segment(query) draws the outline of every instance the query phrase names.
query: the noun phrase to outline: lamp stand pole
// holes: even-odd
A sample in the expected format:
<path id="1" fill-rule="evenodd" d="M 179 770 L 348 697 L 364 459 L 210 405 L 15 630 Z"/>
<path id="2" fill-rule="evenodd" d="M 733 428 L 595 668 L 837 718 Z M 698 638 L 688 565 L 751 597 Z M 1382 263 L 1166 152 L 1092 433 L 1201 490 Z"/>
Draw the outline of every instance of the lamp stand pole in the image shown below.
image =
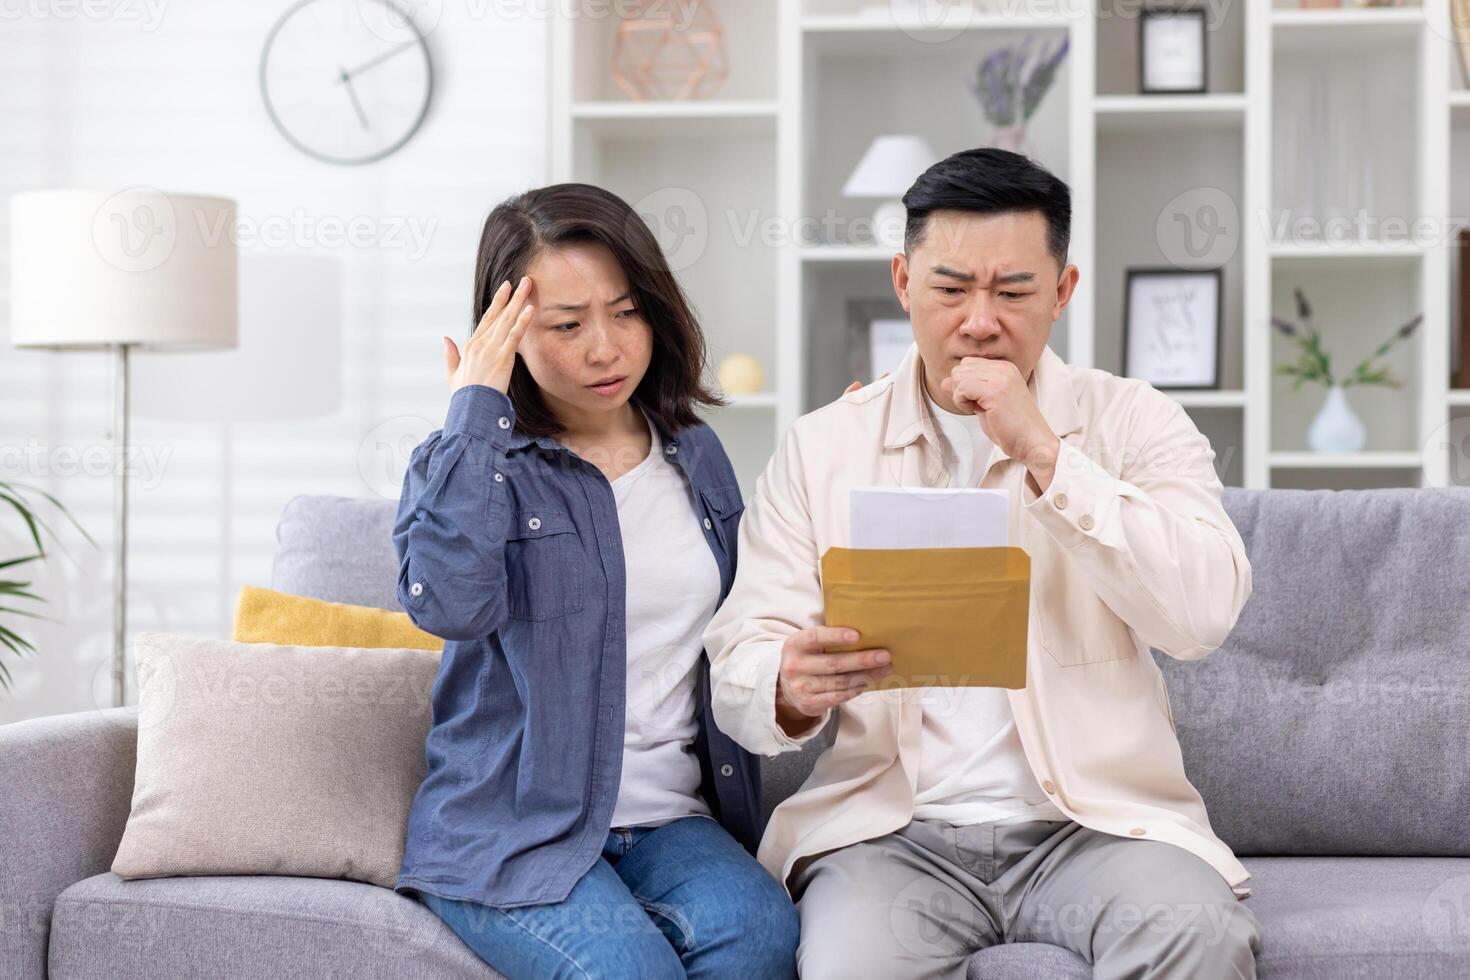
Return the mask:
<path id="1" fill-rule="evenodd" d="M 114 580 L 113 623 L 114 631 L 112 680 L 114 706 L 124 707 L 126 696 L 126 614 L 127 496 L 128 490 L 127 467 L 129 404 L 128 380 L 129 376 L 129 344 L 113 344 L 115 372 L 114 382 L 113 439 L 117 451 L 114 502 Z"/>

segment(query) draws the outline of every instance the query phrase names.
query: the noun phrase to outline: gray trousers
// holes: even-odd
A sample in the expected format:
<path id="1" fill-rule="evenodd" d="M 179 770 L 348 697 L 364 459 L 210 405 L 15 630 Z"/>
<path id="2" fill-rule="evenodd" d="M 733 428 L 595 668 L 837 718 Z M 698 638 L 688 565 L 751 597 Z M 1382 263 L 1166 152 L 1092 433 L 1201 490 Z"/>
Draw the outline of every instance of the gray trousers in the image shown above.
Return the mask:
<path id="1" fill-rule="evenodd" d="M 1199 857 L 1170 843 L 1104 834 L 1071 821 L 1025 820 L 962 826 L 917 819 L 899 831 L 825 854 L 805 866 L 792 882 L 801 924 L 798 964 L 802 980 L 851 977 L 964 980 L 968 958 L 979 949 L 1003 942 L 1041 942 L 1068 947 L 1093 965 L 1095 979 L 1182 978 L 1189 980 L 1253 978 L 1260 943 L 1257 920 L 1217 871 Z"/>

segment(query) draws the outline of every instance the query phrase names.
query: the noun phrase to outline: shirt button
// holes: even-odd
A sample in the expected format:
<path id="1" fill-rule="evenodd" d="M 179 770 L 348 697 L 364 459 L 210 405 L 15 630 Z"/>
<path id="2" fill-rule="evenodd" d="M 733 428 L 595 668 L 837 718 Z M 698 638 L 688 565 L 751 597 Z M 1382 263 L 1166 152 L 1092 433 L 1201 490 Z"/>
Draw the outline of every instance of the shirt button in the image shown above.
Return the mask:
<path id="1" fill-rule="evenodd" d="M 674 455 L 677 451 L 677 446 L 671 443 L 665 447 L 665 453 L 668 455 Z"/>
<path id="2" fill-rule="evenodd" d="M 1129 831 L 1130 835 L 1135 836 L 1141 836 L 1146 833 L 1145 829 L 1141 827 L 1134 827 Z"/>
<path id="3" fill-rule="evenodd" d="M 411 595 L 416 597 L 422 594 L 423 590 L 422 582 L 413 582 L 409 590 Z"/>
<path id="4" fill-rule="evenodd" d="M 733 767 L 729 764 L 724 764 L 721 768 L 721 774 L 727 777 L 733 775 Z"/>
<path id="5" fill-rule="evenodd" d="M 712 529 L 712 521 L 707 517 L 703 520 L 703 524 L 706 530 Z"/>
<path id="6" fill-rule="evenodd" d="M 1059 509 L 1065 509 L 1068 503 L 1068 499 L 1065 493 L 1057 493 L 1054 497 L 1054 504 Z"/>
<path id="7" fill-rule="evenodd" d="M 508 429 L 510 426 L 510 420 L 506 417 L 503 416 L 498 419 L 498 426 L 503 429 Z"/>
<path id="8" fill-rule="evenodd" d="M 528 524 L 529 529 L 533 531 L 537 530 L 541 527 L 542 523 L 539 517 L 533 517 L 529 519 Z"/>
<path id="9" fill-rule="evenodd" d="M 1056 794 L 1056 785 L 1050 780 L 1043 780 L 1042 787 L 1045 792 L 1049 794 Z"/>
<path id="10" fill-rule="evenodd" d="M 1085 531 L 1089 531 L 1093 529 L 1095 523 L 1093 517 L 1089 514 L 1084 514 L 1079 520 L 1079 527 Z"/>
<path id="11" fill-rule="evenodd" d="M 503 482 L 504 478 L 502 473 L 496 472 L 494 475 L 495 482 Z"/>

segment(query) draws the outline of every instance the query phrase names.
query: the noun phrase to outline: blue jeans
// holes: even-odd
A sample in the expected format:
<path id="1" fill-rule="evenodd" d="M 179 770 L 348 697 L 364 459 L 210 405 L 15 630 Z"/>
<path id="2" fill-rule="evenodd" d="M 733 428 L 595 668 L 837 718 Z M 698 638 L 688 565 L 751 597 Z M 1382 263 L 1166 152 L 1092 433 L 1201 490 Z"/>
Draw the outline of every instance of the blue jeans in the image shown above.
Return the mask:
<path id="1" fill-rule="evenodd" d="M 798 928 L 796 911 L 782 886 L 713 819 L 693 815 L 655 827 L 612 828 L 600 858 L 560 903 L 501 908 L 419 892 L 420 899 L 490 966 L 510 978 L 638 978 L 644 980 L 667 978 L 794 978 Z"/>

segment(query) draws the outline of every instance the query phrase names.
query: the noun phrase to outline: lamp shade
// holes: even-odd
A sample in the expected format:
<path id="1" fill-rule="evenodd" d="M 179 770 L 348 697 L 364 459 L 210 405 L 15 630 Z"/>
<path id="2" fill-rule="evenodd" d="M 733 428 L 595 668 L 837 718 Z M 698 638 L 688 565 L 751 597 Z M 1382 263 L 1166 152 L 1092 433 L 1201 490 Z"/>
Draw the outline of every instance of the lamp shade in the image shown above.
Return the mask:
<path id="1" fill-rule="evenodd" d="M 924 138 L 912 135 L 884 135 L 874 140 L 841 190 L 844 196 L 862 198 L 891 198 L 900 196 L 908 189 L 921 173 L 937 162 L 937 156 Z"/>
<path id="2" fill-rule="evenodd" d="M 11 341 L 17 347 L 86 348 L 133 343 L 155 349 L 205 349 L 235 346 L 237 333 L 237 285 L 234 201 L 225 198 L 164 193 L 149 187 L 121 191 L 51 190 L 18 193 L 11 201 L 12 242 Z"/>

